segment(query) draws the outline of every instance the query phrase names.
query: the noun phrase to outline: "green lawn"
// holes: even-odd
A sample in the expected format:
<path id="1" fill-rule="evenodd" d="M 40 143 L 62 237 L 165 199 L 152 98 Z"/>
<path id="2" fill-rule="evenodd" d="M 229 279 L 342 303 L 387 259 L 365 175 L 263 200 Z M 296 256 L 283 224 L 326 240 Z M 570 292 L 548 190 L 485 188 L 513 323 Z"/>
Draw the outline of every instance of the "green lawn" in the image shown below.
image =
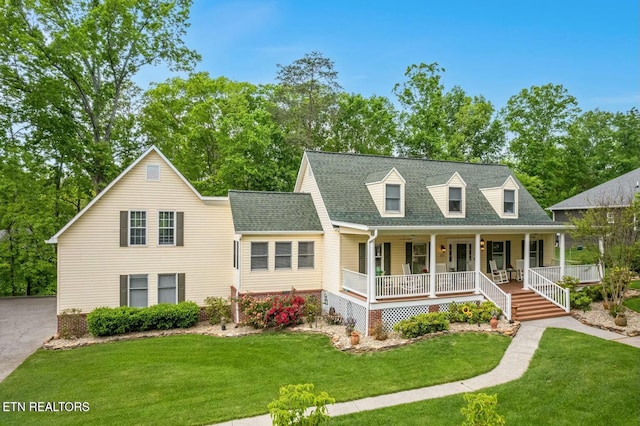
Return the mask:
<path id="1" fill-rule="evenodd" d="M 631 309 L 636 312 L 640 312 L 640 297 L 636 297 L 634 298 L 630 298 L 623 301 L 623 303 L 627 308 Z"/>
<path id="2" fill-rule="evenodd" d="M 498 413 L 504 415 L 507 425 L 581 425 L 636 426 L 640 417 L 640 393 L 638 389 L 640 381 L 640 349 L 566 330 L 548 329 L 545 333 L 527 372 L 520 380 L 481 391 L 489 394 L 498 393 Z M 447 397 L 330 419 L 332 425 L 421 425 L 428 424 L 441 426 L 460 425 L 465 418 L 459 412 L 465 404 L 461 395 Z"/>
<path id="3" fill-rule="evenodd" d="M 572 264 L 593 264 L 597 262 L 599 255 L 597 247 L 588 246 L 583 248 L 584 249 L 578 251 L 576 247 L 565 249 L 565 262 Z M 560 250 L 557 246 L 555 249 L 555 259 L 559 260 L 560 256 Z"/>
<path id="4" fill-rule="evenodd" d="M 259 334 L 237 338 L 221 338 L 197 335 L 184 335 L 109 343 L 62 351 L 38 351 L 0 384 L 0 403 L 9 401 L 28 402 L 89 402 L 89 412 L 1 412 L 0 424 L 154 424 L 203 424 L 266 413 L 268 403 L 277 398 L 279 387 L 286 384 L 313 383 L 317 391 L 326 391 L 339 401 L 343 401 L 468 378 L 489 371 L 497 365 L 510 341 L 507 337 L 480 333 L 448 335 L 388 351 L 355 355 L 336 350 L 324 335 L 280 332 Z"/>
<path id="5" fill-rule="evenodd" d="M 634 280 L 636 281 L 631 281 L 630 285 L 630 289 L 631 288 L 635 289 L 640 290 L 640 280 Z"/>

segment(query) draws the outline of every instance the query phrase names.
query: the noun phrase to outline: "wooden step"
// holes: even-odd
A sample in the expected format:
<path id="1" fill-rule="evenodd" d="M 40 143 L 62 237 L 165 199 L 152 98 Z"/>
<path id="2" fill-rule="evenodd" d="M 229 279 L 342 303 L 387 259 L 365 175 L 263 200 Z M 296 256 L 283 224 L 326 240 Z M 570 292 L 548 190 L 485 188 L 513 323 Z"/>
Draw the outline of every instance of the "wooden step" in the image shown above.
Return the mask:
<path id="1" fill-rule="evenodd" d="M 540 296 L 533 291 L 523 290 L 515 292 L 511 293 L 512 299 L 512 314 L 514 311 L 513 305 L 518 305 L 515 315 L 513 319 L 520 321 L 524 321 L 557 317 L 571 315 L 566 311 Z"/>

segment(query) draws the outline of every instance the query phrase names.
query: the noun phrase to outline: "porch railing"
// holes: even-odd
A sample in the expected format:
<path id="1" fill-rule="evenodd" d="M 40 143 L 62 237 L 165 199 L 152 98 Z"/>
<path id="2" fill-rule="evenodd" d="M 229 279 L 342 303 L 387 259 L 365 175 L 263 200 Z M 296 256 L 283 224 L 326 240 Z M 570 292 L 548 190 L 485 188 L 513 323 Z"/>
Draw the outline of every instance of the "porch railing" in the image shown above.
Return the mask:
<path id="1" fill-rule="evenodd" d="M 528 284 L 529 288 L 551 302 L 565 310 L 565 312 L 569 312 L 570 308 L 569 289 L 561 287 L 539 273 L 530 268 L 528 278 Z"/>
<path id="2" fill-rule="evenodd" d="M 501 309 L 505 317 L 509 320 L 511 319 L 511 294 L 506 293 L 501 289 L 490 279 L 482 273 L 477 273 L 480 291 L 487 299 L 491 301 Z"/>
<path id="3" fill-rule="evenodd" d="M 566 265 L 565 268 L 564 275 L 576 278 L 582 283 L 597 282 L 600 280 L 598 265 L 594 264 L 589 264 L 585 265 Z M 562 278 L 560 270 L 561 270 L 560 266 L 550 266 L 548 267 L 538 267 L 530 269 L 548 280 L 555 283 Z"/>
<path id="4" fill-rule="evenodd" d="M 444 294 L 475 291 L 475 271 L 465 271 L 463 272 L 436 273 L 436 294 Z"/>
<path id="5" fill-rule="evenodd" d="M 344 290 L 358 294 L 364 297 L 367 297 L 367 275 L 346 269 L 343 269 L 343 288 Z"/>
<path id="6" fill-rule="evenodd" d="M 421 296 L 425 296 L 429 294 L 429 275 L 425 274 L 416 274 L 412 275 L 400 275 L 380 276 L 376 277 L 376 298 L 381 299 L 399 297 Z"/>

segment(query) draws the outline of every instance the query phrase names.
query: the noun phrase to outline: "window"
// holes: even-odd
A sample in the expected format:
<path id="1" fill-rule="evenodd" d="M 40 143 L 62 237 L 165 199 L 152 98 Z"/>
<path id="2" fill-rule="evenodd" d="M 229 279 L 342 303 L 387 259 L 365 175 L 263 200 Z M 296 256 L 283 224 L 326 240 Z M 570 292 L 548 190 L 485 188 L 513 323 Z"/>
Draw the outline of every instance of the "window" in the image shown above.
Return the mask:
<path id="1" fill-rule="evenodd" d="M 414 243 L 412 246 L 412 258 L 411 269 L 412 273 L 416 274 L 421 273 L 425 270 L 427 270 L 427 243 Z"/>
<path id="2" fill-rule="evenodd" d="M 314 242 L 298 242 L 298 268 L 314 268 Z"/>
<path id="3" fill-rule="evenodd" d="M 268 242 L 251 242 L 251 270 L 268 270 Z"/>
<path id="4" fill-rule="evenodd" d="M 615 222 L 614 213 L 612 212 L 608 212 L 606 213 L 607 223 L 610 224 L 614 224 Z"/>
<path id="5" fill-rule="evenodd" d="M 158 221 L 158 245 L 174 245 L 175 241 L 175 213 L 171 211 L 160 211 Z"/>
<path id="6" fill-rule="evenodd" d="M 129 245 L 146 245 L 146 211 L 129 211 Z"/>
<path id="7" fill-rule="evenodd" d="M 291 242 L 275 242 L 275 269 L 291 269 L 291 249 L 292 247 Z"/>
<path id="8" fill-rule="evenodd" d="M 233 265 L 234 269 L 239 269 L 240 267 L 240 241 L 234 241 L 233 244 Z"/>
<path id="9" fill-rule="evenodd" d="M 506 269 L 505 260 L 505 252 L 504 248 L 506 243 L 502 242 L 492 242 L 491 251 L 492 249 L 492 258 L 496 263 L 497 269 Z"/>
<path id="10" fill-rule="evenodd" d="M 462 188 L 458 187 L 449 187 L 449 213 L 458 213 L 462 212 Z"/>
<path id="11" fill-rule="evenodd" d="M 515 212 L 515 191 L 513 190 L 506 190 L 505 188 L 504 193 L 504 213 L 507 214 L 514 214 Z"/>
<path id="12" fill-rule="evenodd" d="M 386 184 L 385 207 L 386 212 L 400 212 L 400 204 L 401 206 L 400 199 L 400 185 L 394 184 Z"/>
<path id="13" fill-rule="evenodd" d="M 149 164 L 148 166 L 147 164 L 147 180 L 150 181 L 159 181 L 160 179 L 160 166 L 158 165 Z"/>
<path id="14" fill-rule="evenodd" d="M 168 303 L 175 304 L 177 300 L 176 274 L 163 274 L 158 276 L 158 303 Z"/>
<path id="15" fill-rule="evenodd" d="M 147 275 L 129 275 L 129 306 L 136 307 L 148 307 L 148 280 Z"/>

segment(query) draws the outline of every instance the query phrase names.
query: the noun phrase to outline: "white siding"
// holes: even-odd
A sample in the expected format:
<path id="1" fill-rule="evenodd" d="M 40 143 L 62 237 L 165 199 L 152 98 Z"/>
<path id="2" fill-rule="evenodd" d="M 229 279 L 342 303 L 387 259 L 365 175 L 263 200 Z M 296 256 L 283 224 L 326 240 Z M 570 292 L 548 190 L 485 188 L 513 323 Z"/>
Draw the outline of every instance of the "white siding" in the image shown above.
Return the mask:
<path id="1" fill-rule="evenodd" d="M 228 296 L 230 286 L 233 282 L 232 253 L 233 227 L 230 207 L 228 201 L 220 201 L 213 205 L 205 205 L 155 152 L 151 152 L 100 199 L 58 238 L 58 311 L 68 308 L 81 308 L 83 312 L 88 312 L 97 307 L 104 306 L 117 307 L 120 303 L 119 275 L 148 274 L 148 301 L 150 305 L 157 303 L 157 274 L 185 273 L 185 299 L 203 305 L 206 296 Z M 138 247 L 119 247 L 119 212 L 126 210 L 143 210 L 147 212 L 147 245 Z M 158 246 L 158 214 L 160 210 L 184 211 L 184 247 Z M 161 164 L 160 181 L 146 181 L 146 164 Z"/>

